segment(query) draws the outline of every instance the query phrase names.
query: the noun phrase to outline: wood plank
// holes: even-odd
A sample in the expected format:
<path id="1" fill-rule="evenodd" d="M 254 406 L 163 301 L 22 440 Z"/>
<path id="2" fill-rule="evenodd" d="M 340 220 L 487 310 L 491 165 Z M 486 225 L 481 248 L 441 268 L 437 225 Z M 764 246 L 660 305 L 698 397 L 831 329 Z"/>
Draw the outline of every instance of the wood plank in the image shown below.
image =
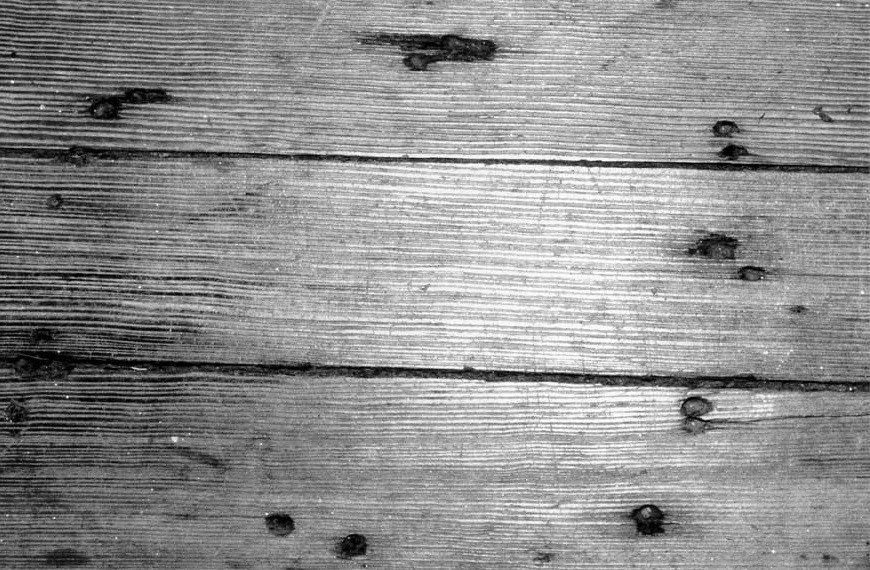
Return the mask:
<path id="1" fill-rule="evenodd" d="M 869 393 L 720 390 L 447 380 L 435 377 L 373 377 L 182 370 L 108 370 L 82 366 L 65 379 L 20 381 L 8 367 L 0 371 L 0 403 L 27 410 L 26 420 L 4 424 L 0 462 L 0 497 L 3 507 L 0 559 L 7 568 L 38 568 L 78 564 L 98 568 L 480 568 L 867 568 L 870 502 Z M 713 404 L 707 431 L 693 435 L 682 429 L 681 402 L 689 396 L 703 396 Z M 641 535 L 629 513 L 650 502 L 665 513 L 661 534 Z M 337 559 L 336 544 L 351 532 L 366 536 L 368 554 L 348 560 Z M 271 535 L 264 516 L 284 512 L 294 520 L 295 531 L 284 537 Z"/>
<path id="2" fill-rule="evenodd" d="M 321 365 L 546 371 L 642 375 L 753 375 L 772 380 L 861 381 L 868 380 L 870 212 L 865 175 L 638 169 L 529 165 L 361 163 L 125 156 L 101 156 L 68 162 L 24 157 L 2 159 L 0 170 L 0 356 L 59 351 L 81 358 L 273 364 L 310 362 Z M 703 248 L 711 233 L 739 241 L 730 260 L 727 245 Z M 765 268 L 764 280 L 738 279 L 744 266 Z"/>
<path id="3" fill-rule="evenodd" d="M 864 0 L 823 3 L 806 0 L 744 0 L 722 3 L 671 0 L 507 1 L 305 0 L 224 0 L 204 3 L 192 0 L 5 0 L 0 7 L 0 82 L 6 95 L 0 99 L 0 145 L 31 148 L 82 145 L 122 148 L 436 157 L 443 156 L 704 162 L 725 161 L 716 155 L 730 140 L 749 150 L 741 163 L 870 165 L 869 15 Z M 402 61 L 418 47 L 433 56 L 443 34 L 493 42 L 497 47 L 492 58 L 474 61 L 461 50 L 439 50 L 452 60 L 433 64 L 424 72 L 411 71 Z M 119 120 L 96 120 L 87 113 L 93 100 L 123 94 L 126 88 L 163 88 L 173 97 L 168 104 L 122 104 Z M 742 131 L 731 139 L 714 137 L 711 128 L 718 120 L 736 121 Z"/>

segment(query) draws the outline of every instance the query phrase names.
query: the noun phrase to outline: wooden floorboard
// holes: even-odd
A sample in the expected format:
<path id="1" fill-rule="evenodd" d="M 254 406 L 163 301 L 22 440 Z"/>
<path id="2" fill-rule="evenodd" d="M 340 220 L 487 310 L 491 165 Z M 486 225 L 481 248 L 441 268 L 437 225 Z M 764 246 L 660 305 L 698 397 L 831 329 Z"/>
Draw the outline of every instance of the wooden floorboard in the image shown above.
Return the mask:
<path id="1" fill-rule="evenodd" d="M 442 157 L 480 157 L 730 163 L 717 154 L 731 142 L 750 154 L 731 153 L 739 162 L 763 164 L 828 164 L 869 166 L 869 14 L 863 1 L 749 0 L 719 3 L 676 0 L 555 2 L 358 0 L 288 1 L 101 0 L 85 1 L 5 0 L 0 7 L 0 80 L 5 96 L 0 99 L 0 147 L 61 148 L 76 145 L 146 149 Z M 124 94 L 130 88 L 163 89 L 171 100 L 137 105 L 148 96 Z M 741 131 L 730 138 L 715 137 L 711 129 L 720 120 L 735 121 Z M 445 59 L 413 72 L 402 60 L 415 54 Z M 480 41 L 454 47 L 448 35 Z M 89 113 L 92 103 L 114 96 L 116 104 L 99 106 Z"/>
<path id="2" fill-rule="evenodd" d="M 467 381 L 424 376 L 363 378 L 343 375 L 262 373 L 79 366 L 67 374 L 22 377 L 9 367 L 0 369 L 0 400 L 6 415 L 0 434 L 0 500 L 3 506 L 0 566 L 19 569 L 77 565 L 90 568 L 255 568 L 259 569 L 406 568 L 867 568 L 870 457 L 870 399 L 867 392 L 785 392 Z M 630 513 L 644 504 L 655 504 L 664 513 L 660 534 L 641 534 Z M 703 397 L 713 407 L 694 422 L 706 430 L 687 433 L 681 407 L 688 397 Z M 368 547 L 365 556 L 342 559 L 336 550 L 343 536 L 364 534 Z M 283 538 L 272 533 L 289 528 L 275 513 L 290 515 L 295 530 Z"/>
<path id="3" fill-rule="evenodd" d="M 404 164 L 167 158 L 96 158 L 81 162 L 23 157 L 2 160 L 0 225 L 0 356 L 61 352 L 78 358 L 243 363 L 509 370 L 603 374 L 702 376 L 754 375 L 764 379 L 855 382 L 869 380 L 870 304 L 867 300 L 870 211 L 864 174 L 585 168 L 541 165 Z"/>

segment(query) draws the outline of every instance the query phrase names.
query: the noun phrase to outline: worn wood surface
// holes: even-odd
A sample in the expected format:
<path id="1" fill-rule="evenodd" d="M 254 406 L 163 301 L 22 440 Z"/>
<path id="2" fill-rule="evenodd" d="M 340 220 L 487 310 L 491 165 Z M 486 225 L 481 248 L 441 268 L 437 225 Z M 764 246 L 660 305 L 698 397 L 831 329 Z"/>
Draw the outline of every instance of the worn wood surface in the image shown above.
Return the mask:
<path id="1" fill-rule="evenodd" d="M 55 159 L 13 158 L 2 160 L 0 218 L 0 350 L 3 356 L 59 350 L 81 358 L 248 363 L 310 363 L 358 366 L 501 369 L 647 375 L 751 375 L 780 380 L 864 381 L 868 379 L 870 210 L 864 178 L 853 174 L 584 168 L 545 166 L 398 164 L 102 156 L 74 164 Z M 738 239 L 733 259 L 713 259 L 688 252 L 712 232 Z M 737 276 L 744 265 L 765 268 L 764 280 L 744 281 Z"/>
<path id="2" fill-rule="evenodd" d="M 102 0 L 84 1 L 6 0 L 0 6 L 0 146 L 33 148 L 84 145 L 124 148 L 402 156 L 441 156 L 707 162 L 724 161 L 716 155 L 730 140 L 749 149 L 741 163 L 868 165 L 870 13 L 864 0 L 740 0 L 733 2 L 694 2 L 675 0 L 555 2 L 358 0 L 286 1 Z M 414 34 L 454 35 L 496 42 L 491 60 L 435 62 L 426 72 L 411 71 L 402 63 L 410 44 L 425 42 Z M 86 112 L 93 101 L 137 87 L 166 89 L 173 99 L 165 104 L 123 105 L 119 120 L 96 120 Z M 742 131 L 732 139 L 714 138 L 710 128 L 718 120 L 736 120 Z"/>
<path id="3" fill-rule="evenodd" d="M 421 376 L 372 377 L 179 370 L 103 369 L 86 367 L 65 374 L 20 377 L 7 367 L 0 372 L 0 404 L 15 402 L 18 422 L 5 421 L 0 439 L 1 565 L 8 568 L 45 568 L 73 561 L 92 568 L 494 568 L 867 568 L 870 495 L 870 399 L 867 392 L 783 392 L 468 381 Z M 707 431 L 692 435 L 682 429 L 681 402 L 695 394 L 713 403 Z M 647 502 L 659 506 L 665 515 L 662 534 L 640 535 L 629 513 Z M 367 555 L 349 560 L 336 558 L 335 545 L 348 533 L 364 534 L 369 545 Z M 283 538 L 270 534 L 263 516 L 281 511 L 293 517 L 296 531 Z"/>

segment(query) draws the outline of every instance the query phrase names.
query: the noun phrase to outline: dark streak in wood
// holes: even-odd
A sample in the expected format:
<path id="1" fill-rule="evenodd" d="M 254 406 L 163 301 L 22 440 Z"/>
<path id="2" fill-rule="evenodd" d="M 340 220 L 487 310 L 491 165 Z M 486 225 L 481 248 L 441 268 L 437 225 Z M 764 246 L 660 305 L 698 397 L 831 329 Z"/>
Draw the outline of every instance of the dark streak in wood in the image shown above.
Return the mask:
<path id="1" fill-rule="evenodd" d="M 226 462 L 219 458 L 208 453 L 181 446 L 171 445 L 164 448 L 175 454 L 195 462 L 203 464 L 213 468 L 223 470 L 227 468 Z"/>

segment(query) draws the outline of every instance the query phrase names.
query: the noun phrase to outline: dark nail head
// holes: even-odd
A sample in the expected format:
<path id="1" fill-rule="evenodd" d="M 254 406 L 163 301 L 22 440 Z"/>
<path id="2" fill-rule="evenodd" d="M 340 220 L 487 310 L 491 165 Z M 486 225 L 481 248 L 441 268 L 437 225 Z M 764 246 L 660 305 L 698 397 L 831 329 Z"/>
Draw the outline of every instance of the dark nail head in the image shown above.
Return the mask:
<path id="1" fill-rule="evenodd" d="M 740 129 L 734 121 L 726 120 L 720 120 L 713 125 L 712 130 L 715 137 L 730 137 L 734 134 L 740 132 Z"/>
<path id="2" fill-rule="evenodd" d="M 116 97 L 107 97 L 95 101 L 90 107 L 88 111 L 93 118 L 100 120 L 118 120 L 121 107 L 121 100 Z"/>
<path id="3" fill-rule="evenodd" d="M 353 557 L 365 555 L 367 551 L 367 541 L 364 535 L 358 534 L 350 534 L 343 538 L 339 545 L 338 551 L 342 557 Z"/>
<path id="4" fill-rule="evenodd" d="M 663 526 L 664 514 L 656 505 L 648 504 L 636 508 L 632 511 L 631 516 L 636 522 L 637 529 L 641 534 L 650 535 L 658 534 L 664 532 Z"/>
<path id="5" fill-rule="evenodd" d="M 273 535 L 283 537 L 292 533 L 295 528 L 295 523 L 291 516 L 285 513 L 273 513 L 265 516 L 265 523 L 268 531 Z"/>
<path id="6" fill-rule="evenodd" d="M 684 400 L 681 406 L 680 410 L 683 415 L 689 418 L 697 418 L 706 414 L 713 410 L 713 406 L 711 402 L 704 398 L 696 396 L 692 396 Z"/>
<path id="7" fill-rule="evenodd" d="M 766 271 L 764 268 L 753 266 L 744 266 L 738 270 L 738 278 L 747 281 L 759 281 L 765 279 Z"/>
<path id="8" fill-rule="evenodd" d="M 723 234 L 709 234 L 708 236 L 697 241 L 695 247 L 688 250 L 689 255 L 697 255 L 711 259 L 720 260 L 734 260 L 736 249 L 739 245 L 739 240 Z"/>
<path id="9" fill-rule="evenodd" d="M 723 148 L 718 154 L 719 157 L 729 160 L 736 160 L 741 157 L 749 155 L 748 151 L 745 147 L 738 145 L 733 144 L 729 144 Z"/>

